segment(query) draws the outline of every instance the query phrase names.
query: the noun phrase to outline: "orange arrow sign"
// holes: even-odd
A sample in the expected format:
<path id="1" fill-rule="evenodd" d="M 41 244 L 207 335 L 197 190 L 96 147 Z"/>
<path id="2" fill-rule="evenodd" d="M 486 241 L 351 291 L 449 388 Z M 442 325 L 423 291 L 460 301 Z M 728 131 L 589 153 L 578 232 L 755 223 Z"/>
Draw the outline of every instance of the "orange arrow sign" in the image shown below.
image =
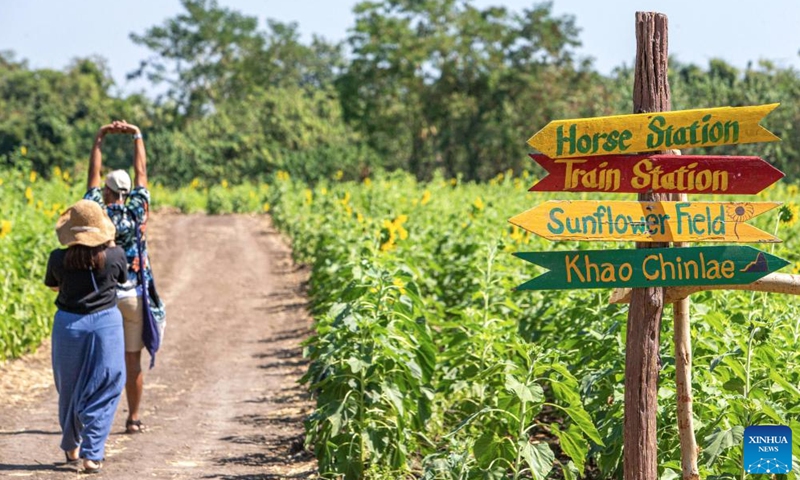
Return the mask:
<path id="1" fill-rule="evenodd" d="M 745 222 L 782 204 L 775 202 L 646 202 L 624 201 L 553 201 L 544 203 L 509 219 L 511 223 L 550 240 L 668 242 L 709 242 L 772 243 L 781 241 L 777 238 Z"/>

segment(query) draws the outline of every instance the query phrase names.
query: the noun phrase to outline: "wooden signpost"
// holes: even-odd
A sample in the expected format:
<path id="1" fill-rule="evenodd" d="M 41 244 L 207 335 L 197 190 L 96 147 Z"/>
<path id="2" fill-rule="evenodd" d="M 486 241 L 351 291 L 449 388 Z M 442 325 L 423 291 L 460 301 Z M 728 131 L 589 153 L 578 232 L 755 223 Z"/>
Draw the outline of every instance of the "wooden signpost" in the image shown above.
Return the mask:
<path id="1" fill-rule="evenodd" d="M 658 381 L 660 346 L 661 320 L 663 309 L 663 287 L 649 286 L 635 289 L 628 313 L 625 342 L 625 361 L 623 439 L 623 472 L 626 480 L 651 480 L 657 478 L 657 437 Z M 636 12 L 636 54 L 634 68 L 633 113 L 670 111 L 671 107 L 667 70 L 668 58 L 667 19 L 665 15 L 648 12 Z M 672 194 L 646 192 L 637 195 L 639 201 L 687 200 L 687 198 L 671 198 Z M 637 243 L 636 248 L 668 247 L 668 244 L 655 244 Z"/>
<path id="2" fill-rule="evenodd" d="M 541 154 L 530 154 L 531 158 L 543 167 L 549 173 L 528 191 L 551 191 L 629 193 L 642 193 L 650 191 L 659 193 L 720 194 L 757 194 L 783 177 L 783 173 L 758 156 L 724 156 L 647 154 L 635 155 L 612 155 L 582 158 L 553 159 Z"/>
<path id="3" fill-rule="evenodd" d="M 662 150 L 763 142 L 780 141 L 778 137 L 759 125 L 759 121 L 780 104 L 740 107 L 727 107 L 651 113 L 552 121 L 528 140 L 528 144 L 551 158 L 562 158 L 645 152 Z"/>
<path id="4" fill-rule="evenodd" d="M 527 142 L 544 155 L 530 155 L 550 173 L 530 191 L 638 192 L 638 202 L 600 201 L 550 201 L 511 218 L 509 222 L 551 240 L 587 240 L 638 241 L 636 250 L 521 252 L 514 255 L 550 270 L 520 286 L 518 290 L 624 287 L 630 293 L 625 352 L 624 477 L 628 480 L 651 480 L 657 478 L 657 445 L 656 422 L 661 322 L 665 286 L 676 292 L 763 282 L 771 291 L 800 286 L 800 275 L 788 281 L 770 280 L 781 274 L 772 273 L 789 262 L 747 246 L 686 247 L 685 242 L 780 242 L 776 237 L 743 223 L 781 204 L 772 202 L 688 202 L 687 193 L 756 194 L 784 175 L 757 157 L 679 156 L 677 149 L 773 141 L 780 140 L 758 123 L 779 104 L 672 111 L 667 76 L 667 16 L 652 12 L 636 12 L 637 42 L 633 99 L 635 114 L 549 122 Z M 674 303 L 676 389 L 683 480 L 698 480 L 697 445 L 694 439 L 691 390 L 691 351 L 688 320 L 688 298 Z M 664 242 L 676 242 L 674 249 Z"/>
<path id="5" fill-rule="evenodd" d="M 778 238 L 744 222 L 782 204 L 775 202 L 645 202 L 623 201 L 561 201 L 551 200 L 509 219 L 512 224 L 550 240 L 669 242 L 711 242 L 770 243 L 781 242 Z"/>
<path id="6" fill-rule="evenodd" d="M 630 288 L 652 285 L 665 286 L 730 285 L 751 283 L 787 265 L 787 261 L 748 246 L 716 246 L 712 247 L 669 248 L 630 250 L 602 250 L 535 252 L 518 252 L 515 256 L 548 269 L 549 271 L 519 286 L 516 290 L 581 289 L 621 287 Z"/>

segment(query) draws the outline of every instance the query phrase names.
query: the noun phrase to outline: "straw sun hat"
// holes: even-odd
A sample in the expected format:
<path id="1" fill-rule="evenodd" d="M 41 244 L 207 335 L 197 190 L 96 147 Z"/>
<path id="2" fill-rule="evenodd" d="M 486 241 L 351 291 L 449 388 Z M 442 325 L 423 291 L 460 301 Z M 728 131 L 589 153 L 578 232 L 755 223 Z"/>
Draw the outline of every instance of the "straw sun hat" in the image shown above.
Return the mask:
<path id="1" fill-rule="evenodd" d="M 104 210 L 98 203 L 88 200 L 80 200 L 64 212 L 56 222 L 56 232 L 60 243 L 65 246 L 81 245 L 93 247 L 106 243 L 114 239 L 116 231 L 115 227 Z"/>

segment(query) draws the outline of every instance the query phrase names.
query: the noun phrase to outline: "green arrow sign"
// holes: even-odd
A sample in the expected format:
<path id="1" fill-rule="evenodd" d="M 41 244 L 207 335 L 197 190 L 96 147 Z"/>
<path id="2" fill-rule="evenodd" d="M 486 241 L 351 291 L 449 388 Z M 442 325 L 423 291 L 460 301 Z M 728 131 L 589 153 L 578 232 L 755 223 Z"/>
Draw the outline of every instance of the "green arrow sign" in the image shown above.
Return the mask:
<path id="1" fill-rule="evenodd" d="M 789 264 L 786 260 L 747 246 L 716 246 L 706 247 L 637 249 L 536 252 L 516 252 L 515 256 L 548 269 L 549 271 L 519 286 L 516 290 L 547 290 L 625 287 L 745 284 L 751 283 Z"/>

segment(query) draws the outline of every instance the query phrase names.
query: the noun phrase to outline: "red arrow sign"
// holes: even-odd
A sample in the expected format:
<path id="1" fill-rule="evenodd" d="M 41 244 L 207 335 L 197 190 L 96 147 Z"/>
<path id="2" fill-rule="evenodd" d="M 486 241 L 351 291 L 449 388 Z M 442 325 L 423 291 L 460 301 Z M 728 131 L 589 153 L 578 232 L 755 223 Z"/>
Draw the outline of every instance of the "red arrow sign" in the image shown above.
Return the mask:
<path id="1" fill-rule="evenodd" d="M 528 190 L 534 191 L 616 192 L 625 193 L 641 193 L 651 191 L 656 193 L 723 194 L 757 194 L 783 177 L 783 173 L 758 156 L 719 156 L 655 154 L 598 156 L 594 157 L 553 159 L 541 154 L 530 154 L 532 158 L 547 170 L 548 174 Z"/>

